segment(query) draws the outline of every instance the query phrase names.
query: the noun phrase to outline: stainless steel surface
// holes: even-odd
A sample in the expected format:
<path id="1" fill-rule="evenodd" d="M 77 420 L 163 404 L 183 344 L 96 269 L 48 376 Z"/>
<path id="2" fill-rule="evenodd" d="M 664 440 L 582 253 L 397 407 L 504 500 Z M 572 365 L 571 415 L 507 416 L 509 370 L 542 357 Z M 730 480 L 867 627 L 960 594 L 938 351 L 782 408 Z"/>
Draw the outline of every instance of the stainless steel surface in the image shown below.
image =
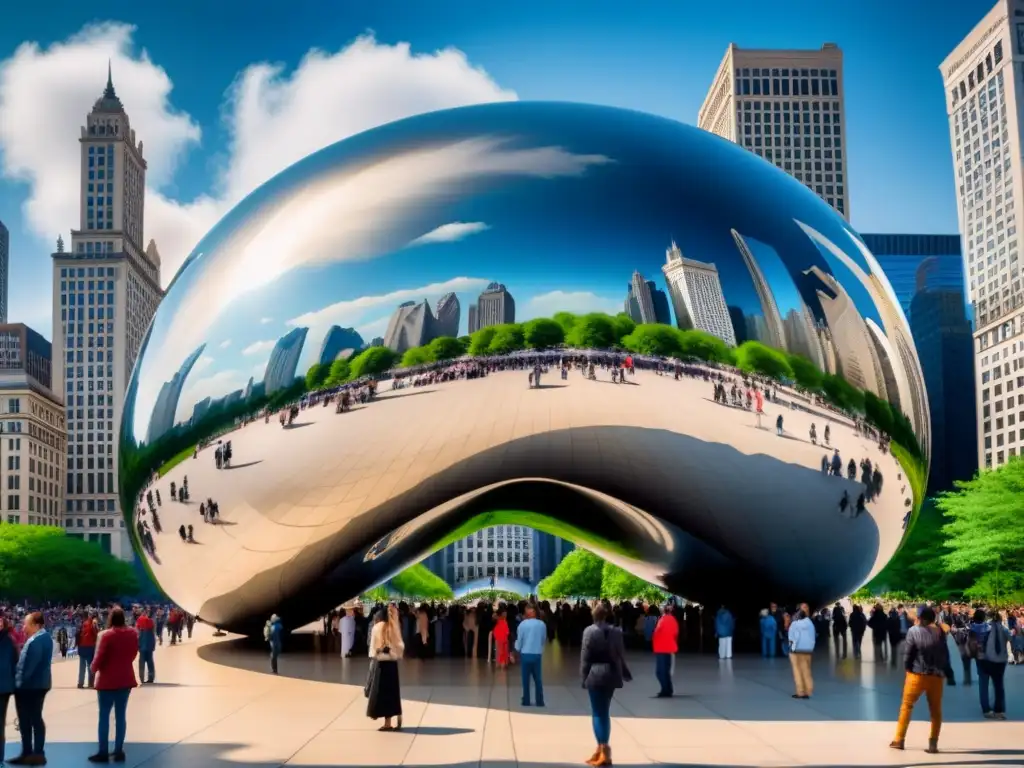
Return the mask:
<path id="1" fill-rule="evenodd" d="M 708 603 L 741 592 L 754 598 L 827 600 L 855 589 L 885 564 L 902 540 L 913 492 L 907 473 L 926 477 L 926 459 L 904 468 L 851 418 L 780 382 L 762 411 L 715 401 L 710 375 L 742 381 L 735 367 L 689 361 L 677 379 L 674 358 L 698 349 L 666 328 L 616 339 L 624 321 L 589 320 L 545 359 L 540 388 L 531 387 L 517 354 L 498 356 L 523 340 L 515 328 L 499 328 L 486 356 L 446 364 L 490 373 L 412 386 L 422 368 L 380 374 L 375 399 L 338 414 L 334 402 L 304 408 L 283 428 L 275 408 L 313 364 L 349 358 L 357 370 L 375 336 L 415 363 L 408 349 L 442 335 L 505 321 L 601 312 L 708 332 L 732 346 L 754 340 L 810 361 L 811 368 L 846 379 L 848 397 L 876 396 L 907 416 L 901 440 L 928 455 L 928 401 L 906 320 L 879 266 L 849 226 L 812 192 L 752 153 L 691 127 L 643 114 L 583 105 L 511 103 L 435 113 L 386 126 L 311 155 L 255 191 L 206 236 L 178 274 L 155 318 L 130 384 L 120 449 L 123 509 L 138 546 L 159 584 L 183 607 L 224 628 L 254 632 L 273 611 L 294 628 L 402 569 L 492 511 L 526 512 L 548 518 L 549 528 L 680 594 Z M 866 486 L 845 476 L 850 459 L 879 467 L 885 482 L 860 515 L 839 512 L 844 491 L 853 505 Z M 614 384 L 607 363 L 625 363 L 623 346 L 673 355 L 633 354 L 635 373 Z M 574 366 L 563 380 L 558 362 L 588 356 L 596 362 L 594 379 Z M 837 448 L 843 477 L 823 475 L 820 464 Z M 217 442 L 231 440 L 231 467 L 216 467 Z M 216 520 L 205 523 L 198 509 L 212 498 L 220 509 Z M 159 533 L 145 493 L 160 490 Z M 185 504 L 170 498 L 187 476 L 190 497 Z M 180 539 L 181 525 L 192 525 L 195 544 Z M 528 331 L 526 341 L 543 339 L 544 326 Z M 191 445 L 212 440 L 192 457 Z"/>

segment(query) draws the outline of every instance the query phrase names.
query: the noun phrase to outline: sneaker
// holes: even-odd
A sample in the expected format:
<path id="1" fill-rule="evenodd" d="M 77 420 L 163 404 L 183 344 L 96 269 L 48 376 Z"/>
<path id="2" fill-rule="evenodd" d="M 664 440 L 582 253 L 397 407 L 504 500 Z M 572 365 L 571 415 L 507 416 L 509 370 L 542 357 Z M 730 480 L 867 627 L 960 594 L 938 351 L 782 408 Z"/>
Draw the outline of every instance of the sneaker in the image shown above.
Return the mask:
<path id="1" fill-rule="evenodd" d="M 994 712 L 989 711 L 983 713 L 983 717 L 987 719 L 995 719 L 996 715 Z"/>
<path id="2" fill-rule="evenodd" d="M 1002 712 L 998 712 L 993 714 L 993 718 L 999 720 L 1003 721 L 1007 720 L 1006 714 Z"/>
<path id="3" fill-rule="evenodd" d="M 90 756 L 87 758 L 89 762 L 94 763 L 109 763 L 110 759 L 110 755 L 104 752 L 100 752 Z"/>
<path id="4" fill-rule="evenodd" d="M 124 751 L 118 751 L 113 753 L 112 758 L 113 762 L 120 763 L 126 761 L 126 756 Z"/>

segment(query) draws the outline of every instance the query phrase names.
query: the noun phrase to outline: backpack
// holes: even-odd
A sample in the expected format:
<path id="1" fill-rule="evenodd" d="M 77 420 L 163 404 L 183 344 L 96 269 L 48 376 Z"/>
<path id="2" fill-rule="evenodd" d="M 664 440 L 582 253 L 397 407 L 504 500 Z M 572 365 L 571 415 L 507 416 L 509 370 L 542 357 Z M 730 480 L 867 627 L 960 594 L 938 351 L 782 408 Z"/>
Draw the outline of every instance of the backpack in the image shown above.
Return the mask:
<path id="1" fill-rule="evenodd" d="M 271 622 L 268 620 L 265 625 L 263 634 L 265 641 L 269 642 L 271 638 L 271 634 L 272 630 Z"/>
<path id="2" fill-rule="evenodd" d="M 969 631 L 966 645 L 968 658 L 984 659 L 984 650 L 978 640 L 977 634 L 973 631 Z"/>

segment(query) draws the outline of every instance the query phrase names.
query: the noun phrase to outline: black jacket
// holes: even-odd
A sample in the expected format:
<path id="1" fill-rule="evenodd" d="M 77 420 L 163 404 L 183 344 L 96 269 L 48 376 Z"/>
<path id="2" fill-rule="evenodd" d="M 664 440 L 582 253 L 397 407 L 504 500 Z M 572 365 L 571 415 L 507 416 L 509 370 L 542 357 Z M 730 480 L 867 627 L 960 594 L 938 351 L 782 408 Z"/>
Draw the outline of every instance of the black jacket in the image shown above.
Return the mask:
<path id="1" fill-rule="evenodd" d="M 632 680 L 632 676 L 624 657 L 624 643 L 621 630 L 605 623 L 589 625 L 583 632 L 581 654 L 581 675 L 584 689 L 611 690 L 623 687 L 624 682 Z"/>

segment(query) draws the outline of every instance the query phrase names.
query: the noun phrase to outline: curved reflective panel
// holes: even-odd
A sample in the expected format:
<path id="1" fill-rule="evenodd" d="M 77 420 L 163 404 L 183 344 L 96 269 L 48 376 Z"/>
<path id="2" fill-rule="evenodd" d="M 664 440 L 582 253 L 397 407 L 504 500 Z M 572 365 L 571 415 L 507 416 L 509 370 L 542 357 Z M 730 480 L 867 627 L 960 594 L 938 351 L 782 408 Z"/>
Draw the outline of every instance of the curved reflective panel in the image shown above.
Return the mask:
<path id="1" fill-rule="evenodd" d="M 902 311 L 872 255 L 846 223 L 812 192 L 756 155 L 695 128 L 639 113 L 583 105 L 507 103 L 434 113 L 385 126 L 313 154 L 256 190 L 206 236 L 178 274 L 152 324 L 128 391 L 120 450 L 123 507 L 140 551 L 165 592 L 188 610 L 229 630 L 256 631 L 272 611 L 297 627 L 488 521 L 525 519 L 690 598 L 708 603 L 741 593 L 755 599 L 824 601 L 850 592 L 879 570 L 898 548 L 927 473 L 928 407 L 919 364 Z M 466 580 L 487 576 L 486 564 L 465 560 Z M 776 377 L 756 383 L 751 371 Z"/>

